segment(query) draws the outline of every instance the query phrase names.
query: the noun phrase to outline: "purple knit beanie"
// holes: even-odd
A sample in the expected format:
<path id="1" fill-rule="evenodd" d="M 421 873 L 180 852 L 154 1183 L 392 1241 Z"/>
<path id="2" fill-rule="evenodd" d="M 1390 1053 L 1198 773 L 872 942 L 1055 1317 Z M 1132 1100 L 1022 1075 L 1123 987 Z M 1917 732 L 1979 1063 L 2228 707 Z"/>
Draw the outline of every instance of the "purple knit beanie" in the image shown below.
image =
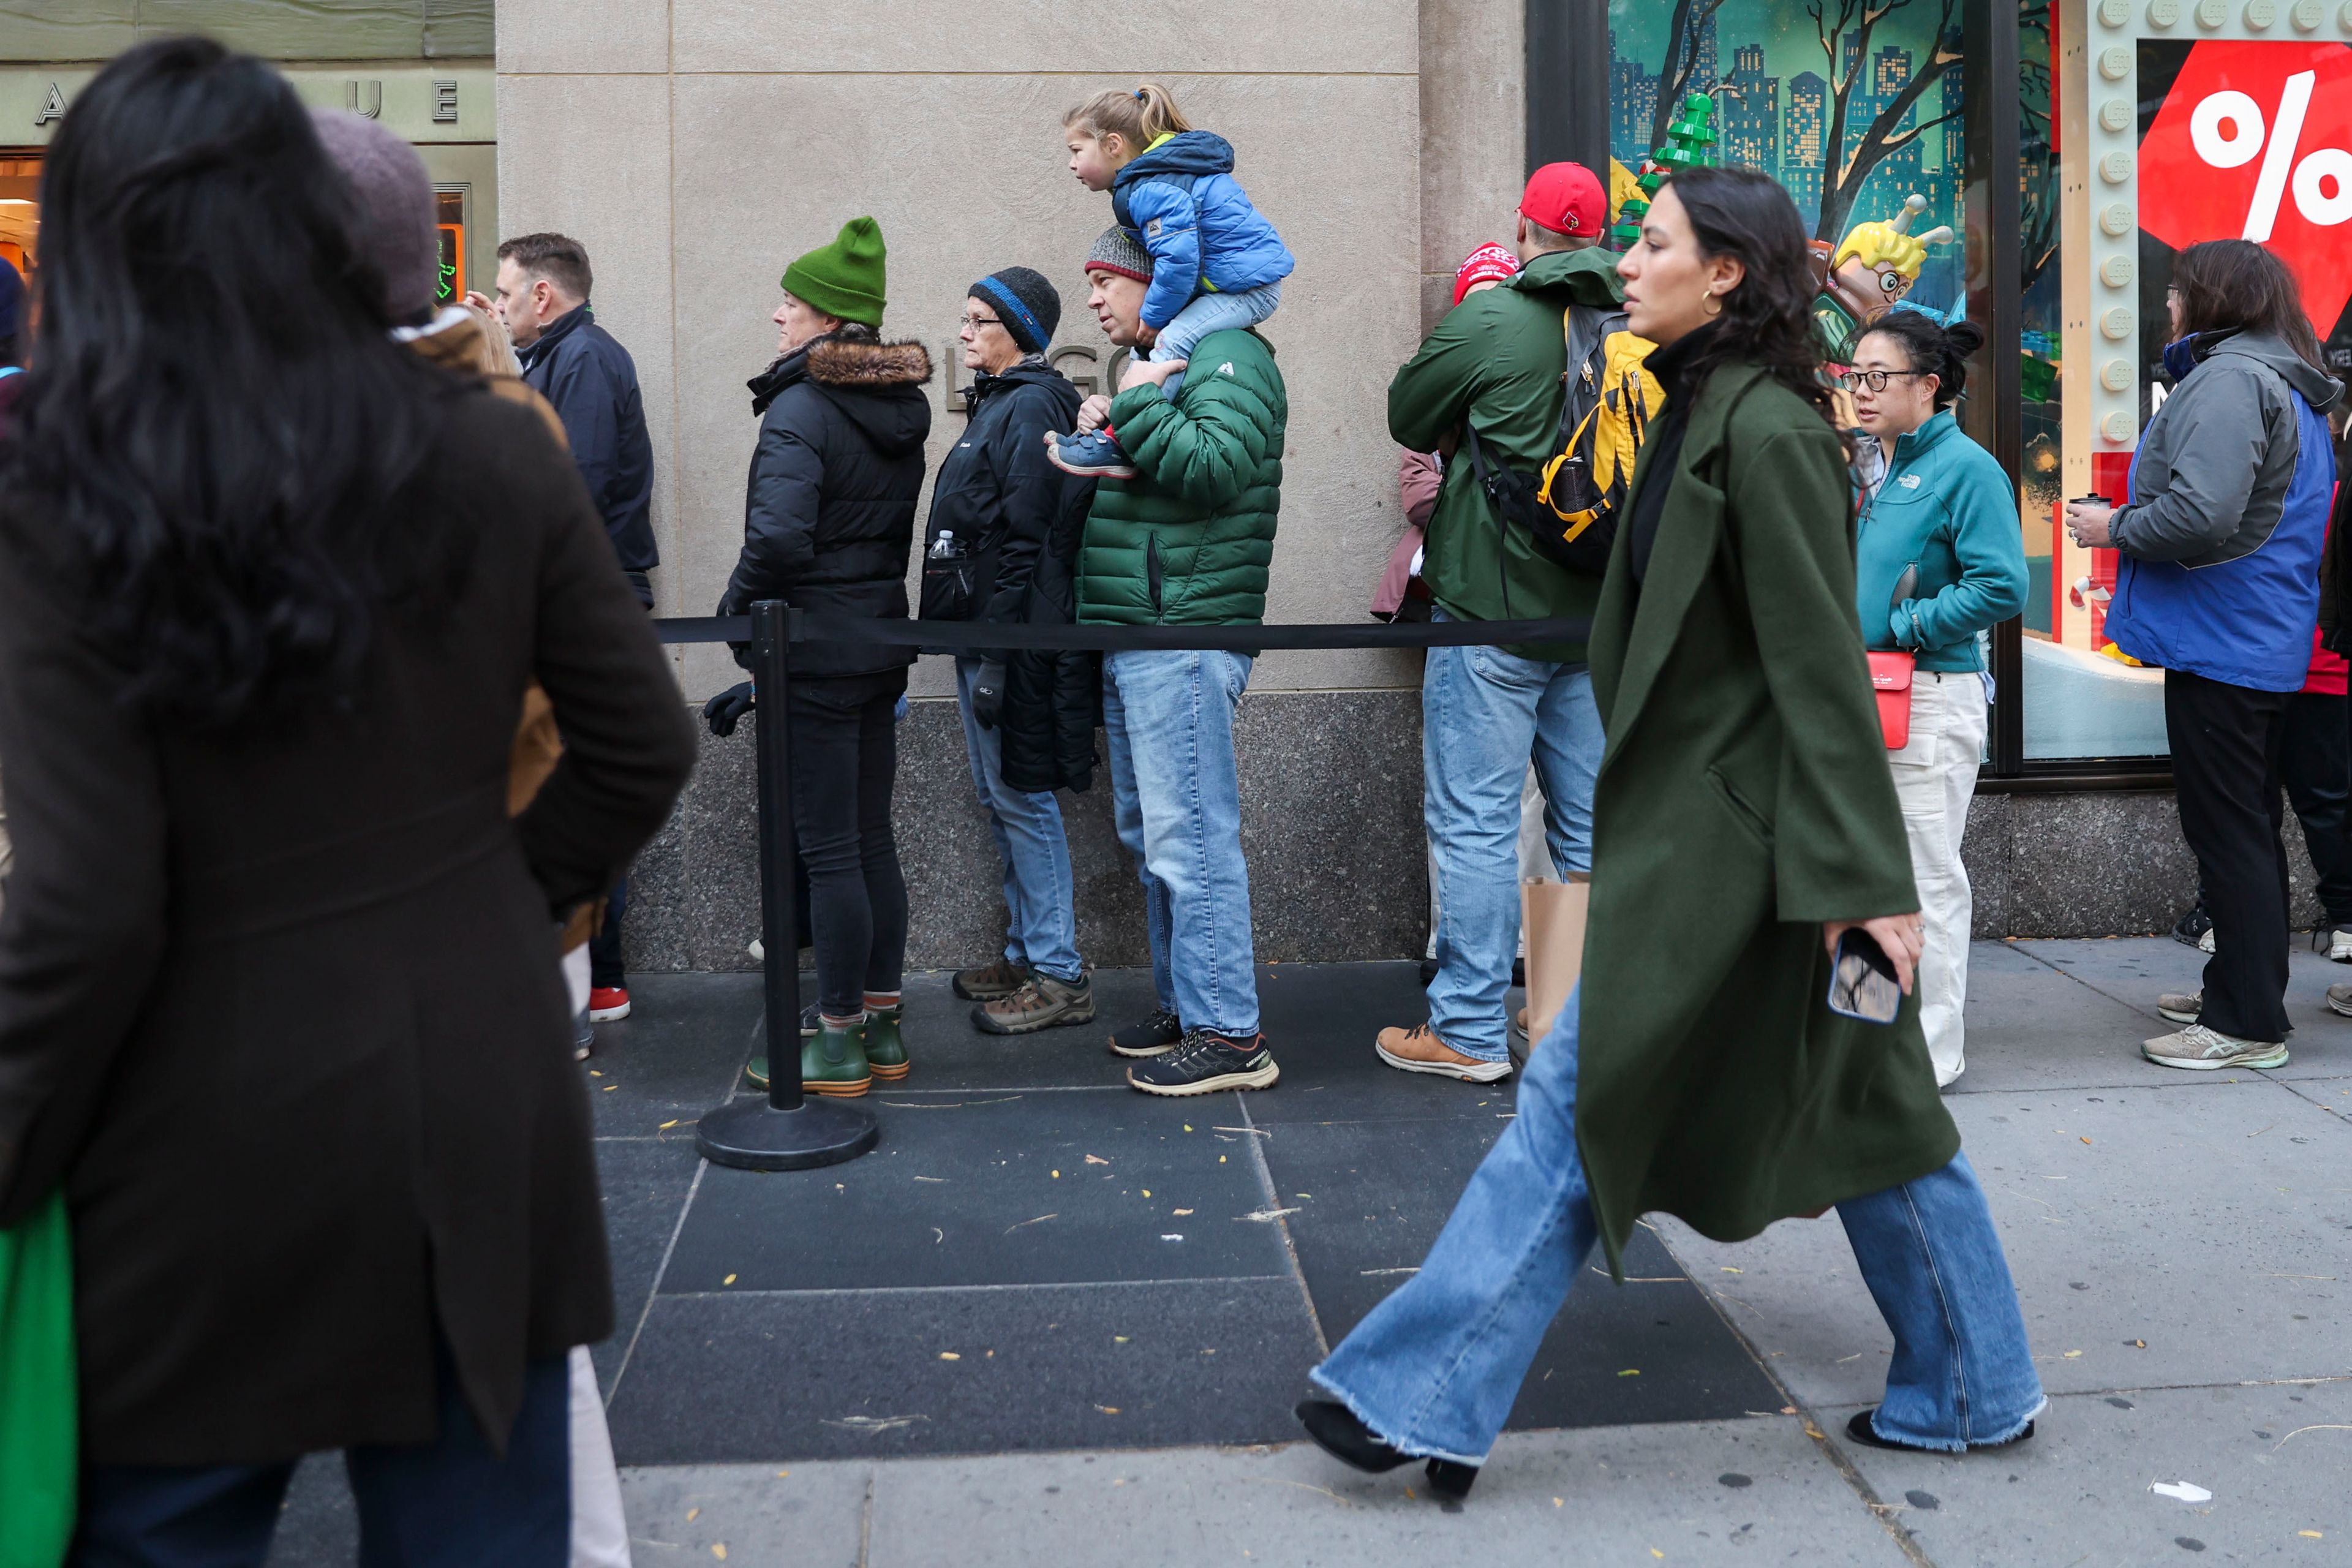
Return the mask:
<path id="1" fill-rule="evenodd" d="M 386 283 L 385 309 L 394 324 L 411 324 L 430 314 L 437 300 L 439 277 L 439 241 L 430 178 L 415 147 L 378 122 L 341 110 L 314 109 L 310 111 L 324 149 L 347 180 L 353 196 L 352 240 L 356 248 L 382 270 Z"/>

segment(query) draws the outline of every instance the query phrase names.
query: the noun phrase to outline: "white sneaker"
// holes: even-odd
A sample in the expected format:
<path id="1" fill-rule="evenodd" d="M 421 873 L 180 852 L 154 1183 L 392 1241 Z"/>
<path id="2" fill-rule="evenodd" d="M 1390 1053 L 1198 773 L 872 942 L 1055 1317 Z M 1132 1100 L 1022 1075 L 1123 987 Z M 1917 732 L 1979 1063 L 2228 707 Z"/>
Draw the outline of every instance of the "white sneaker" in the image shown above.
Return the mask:
<path id="1" fill-rule="evenodd" d="M 2330 931 L 2329 958 L 2332 962 L 2342 963 L 2352 963 L 2352 930 L 2337 929 Z"/>
<path id="2" fill-rule="evenodd" d="M 2213 954 L 2216 951 L 2214 931 L 2210 926 L 2200 937 L 2197 945 L 2200 951 L 2208 954 Z"/>
<path id="3" fill-rule="evenodd" d="M 2201 1013 L 2201 990 L 2196 992 L 2160 994 L 2157 1010 L 2163 1018 L 2178 1024 L 2188 1025 L 2198 1023 Z"/>
<path id="4" fill-rule="evenodd" d="M 748 943 L 748 952 L 756 963 L 764 963 L 764 945 L 761 939 L 755 937 Z"/>
<path id="5" fill-rule="evenodd" d="M 2331 985 L 2326 992 L 2326 1003 L 2331 1010 L 2342 1016 L 2352 1016 L 2352 984 Z"/>
<path id="6" fill-rule="evenodd" d="M 2227 1036 L 2200 1024 L 2191 1024 L 2177 1033 L 2144 1041 L 2142 1048 L 2146 1058 L 2158 1065 L 2193 1070 L 2232 1068 L 2265 1069 L 2284 1067 L 2291 1058 L 2284 1043 L 2257 1042 Z"/>

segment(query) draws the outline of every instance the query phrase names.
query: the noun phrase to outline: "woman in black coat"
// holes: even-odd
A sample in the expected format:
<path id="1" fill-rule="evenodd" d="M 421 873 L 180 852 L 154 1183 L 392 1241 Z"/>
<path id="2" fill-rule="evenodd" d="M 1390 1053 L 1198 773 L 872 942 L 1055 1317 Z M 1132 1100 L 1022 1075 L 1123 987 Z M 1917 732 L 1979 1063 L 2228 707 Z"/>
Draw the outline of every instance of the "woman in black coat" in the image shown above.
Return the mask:
<path id="1" fill-rule="evenodd" d="M 846 223 L 835 241 L 796 259 L 784 273 L 777 361 L 750 384 L 761 425 L 750 471 L 743 549 L 719 612 L 739 616 L 766 599 L 810 611 L 903 620 L 909 611 L 905 584 L 929 426 L 929 357 L 919 342 L 882 342 L 884 247 L 877 226 L 864 216 Z M 910 1069 L 901 1030 L 900 986 L 908 921 L 906 891 L 889 816 L 896 767 L 895 715 L 915 650 L 890 645 L 810 642 L 794 648 L 789 711 L 793 813 L 800 859 L 807 872 L 819 993 L 814 1019 L 804 1015 L 802 1068 L 804 1093 L 863 1096 L 876 1079 L 902 1079 Z M 712 702 L 713 729 L 727 733 L 749 693 L 740 688 Z M 751 1084 L 764 1089 L 770 1067 L 763 1054 L 749 1064 Z"/>
<path id="2" fill-rule="evenodd" d="M 960 331 L 965 365 L 979 374 L 965 395 L 969 424 L 938 473 L 927 536 L 922 611 L 924 619 L 1066 625 L 1074 619 L 1074 569 L 1095 482 L 1063 473 L 1047 460 L 1044 434 L 1072 428 L 1081 397 L 1076 386 L 1047 363 L 1044 352 L 1059 320 L 1060 299 L 1046 278 L 1028 268 L 1007 268 L 972 285 Z M 958 694 L 971 770 L 1003 862 L 1009 928 L 1001 957 L 956 974 L 956 994 L 973 1001 L 973 1024 L 1001 1036 L 1091 1022 L 1096 1013 L 1089 983 L 1076 947 L 1073 870 L 1055 789 L 1090 787 L 1099 703 L 1099 660 L 1089 653 L 1014 649 L 957 658 Z"/>
<path id="3" fill-rule="evenodd" d="M 269 67 L 203 40 L 174 37 L 127 50 L 82 91 L 45 167 L 41 351 L 0 467 L 0 741 L 17 854 L 0 924 L 0 1226 L 14 1226 L 62 1188 L 74 1232 L 83 1455 L 79 1563 L 180 1562 L 169 1542 L 208 1541 L 215 1563 L 261 1563 L 293 1462 L 308 1450 L 348 1449 L 369 1562 L 408 1563 L 418 1521 L 457 1550 L 433 1561 L 560 1567 L 569 1555 L 566 1350 L 610 1332 L 613 1309 L 588 1112 L 557 963 L 559 917 L 599 892 L 664 819 L 694 760 L 672 677 L 571 462 L 530 411 L 435 369 L 388 338 L 383 279 L 344 236 L 344 195 L 296 94 Z M 529 809 L 508 818 L 508 764 L 526 687 L 535 677 L 551 698 L 567 750 Z"/>

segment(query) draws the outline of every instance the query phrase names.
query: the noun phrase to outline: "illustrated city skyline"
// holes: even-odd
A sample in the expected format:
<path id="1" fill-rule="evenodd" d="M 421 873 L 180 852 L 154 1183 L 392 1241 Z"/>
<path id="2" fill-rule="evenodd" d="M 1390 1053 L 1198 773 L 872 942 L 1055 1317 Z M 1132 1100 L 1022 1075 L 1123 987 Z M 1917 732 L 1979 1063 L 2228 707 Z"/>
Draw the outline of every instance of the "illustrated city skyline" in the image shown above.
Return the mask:
<path id="1" fill-rule="evenodd" d="M 1719 15 L 1709 15 L 1697 31 L 1689 90 L 1709 91 L 1717 99 L 1714 123 L 1722 161 L 1759 168 L 1787 188 L 1810 232 L 1819 216 L 1834 84 L 1824 72 L 1828 63 L 1814 37 L 1754 38 L 1731 45 L 1726 69 Z M 1892 217 L 1913 190 L 1927 197 L 1928 208 L 1914 228 L 1948 223 L 1957 227 L 1964 156 L 1959 112 L 1963 90 L 1960 67 L 1955 62 L 1905 116 L 1899 129 L 1916 124 L 1921 112 L 1949 117 L 1886 158 L 1873 171 L 1851 213 L 1852 221 Z M 1612 5 L 1610 52 L 1612 155 L 1633 170 L 1652 152 L 1654 112 L 1670 51 L 1664 21 L 1669 7 L 1638 8 Z M 1868 67 L 1847 105 L 1847 146 L 1909 82 L 1919 52 L 1899 41 L 1873 47 Z M 1859 39 L 1851 32 L 1842 39 L 1841 76 L 1855 65 Z M 1882 24 L 1880 39 L 1894 29 Z M 1758 31 L 1772 26 L 1759 18 Z"/>

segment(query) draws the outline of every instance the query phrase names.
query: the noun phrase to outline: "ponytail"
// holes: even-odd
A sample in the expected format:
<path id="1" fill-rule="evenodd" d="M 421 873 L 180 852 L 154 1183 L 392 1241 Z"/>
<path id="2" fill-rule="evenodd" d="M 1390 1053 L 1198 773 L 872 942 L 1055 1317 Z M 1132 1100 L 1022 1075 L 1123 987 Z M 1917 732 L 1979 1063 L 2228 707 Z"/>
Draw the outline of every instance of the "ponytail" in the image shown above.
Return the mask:
<path id="1" fill-rule="evenodd" d="M 1945 326 L 1921 310 L 1895 309 L 1868 326 L 1862 336 L 1885 335 L 1901 344 L 1911 371 L 1933 374 L 1939 378 L 1933 406 L 1938 411 L 1950 407 L 1965 392 L 1966 361 L 1986 342 L 1986 333 L 1972 321 L 1963 321 Z"/>
<path id="2" fill-rule="evenodd" d="M 1193 129 L 1178 106 L 1171 91 L 1159 83 L 1145 82 L 1131 91 L 1107 90 L 1072 108 L 1064 117 L 1064 129 L 1077 129 L 1098 140 L 1107 135 L 1117 134 L 1128 144 L 1130 155 L 1139 154 L 1161 137 L 1188 132 Z"/>

